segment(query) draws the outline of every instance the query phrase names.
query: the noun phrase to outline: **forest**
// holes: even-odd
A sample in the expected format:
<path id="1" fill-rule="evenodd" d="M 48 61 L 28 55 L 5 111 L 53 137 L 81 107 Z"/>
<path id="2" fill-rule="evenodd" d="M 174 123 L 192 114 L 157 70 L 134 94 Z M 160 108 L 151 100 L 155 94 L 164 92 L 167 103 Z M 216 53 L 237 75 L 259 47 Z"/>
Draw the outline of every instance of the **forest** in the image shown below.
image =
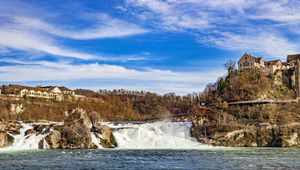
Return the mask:
<path id="1" fill-rule="evenodd" d="M 163 117 L 185 113 L 189 113 L 194 110 L 192 108 L 199 103 L 199 95 L 195 93 L 184 96 L 179 96 L 174 93 L 170 93 L 163 95 L 159 95 L 155 93 L 134 91 L 118 90 L 104 90 L 94 91 L 86 89 L 76 89 L 75 94 L 86 96 L 78 99 L 70 99 L 62 101 L 57 101 L 50 99 L 42 99 L 26 97 L 27 98 L 15 98 L 2 95 L 0 99 L 0 110 L 2 114 L 0 114 L 0 119 L 5 120 L 23 120 L 30 121 L 39 120 L 62 121 L 67 115 L 71 113 L 74 108 L 84 108 L 89 114 L 94 116 L 98 119 L 104 121 L 140 121 L 158 117 Z"/>

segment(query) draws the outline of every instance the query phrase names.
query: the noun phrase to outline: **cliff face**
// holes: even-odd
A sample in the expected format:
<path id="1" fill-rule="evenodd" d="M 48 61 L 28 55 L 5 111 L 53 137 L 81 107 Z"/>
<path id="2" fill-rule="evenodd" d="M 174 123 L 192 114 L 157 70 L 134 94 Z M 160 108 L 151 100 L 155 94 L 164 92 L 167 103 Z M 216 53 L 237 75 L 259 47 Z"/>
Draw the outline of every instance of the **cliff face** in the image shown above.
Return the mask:
<path id="1" fill-rule="evenodd" d="M 192 136 L 196 138 L 199 142 L 213 145 L 218 146 L 244 147 L 300 147 L 300 123 L 296 122 L 295 123 L 284 125 L 283 126 L 273 125 L 260 124 L 256 126 L 232 127 L 232 125 L 220 125 L 217 127 L 214 125 L 198 125 L 193 123 L 193 127 L 191 129 Z M 222 132 L 217 129 L 222 129 Z"/>
<path id="2" fill-rule="evenodd" d="M 191 133 L 199 142 L 212 145 L 219 146 L 244 147 L 300 147 L 300 128 L 299 115 L 296 110 L 291 114 L 288 109 L 277 108 L 274 112 L 273 118 L 263 118 L 263 116 L 258 116 L 258 118 L 252 117 L 248 117 L 248 118 L 236 116 L 233 112 L 202 113 L 191 117 L 192 123 Z M 259 111 L 255 110 L 256 115 L 262 115 L 267 111 L 263 109 Z M 252 113 L 246 113 L 250 115 Z"/>

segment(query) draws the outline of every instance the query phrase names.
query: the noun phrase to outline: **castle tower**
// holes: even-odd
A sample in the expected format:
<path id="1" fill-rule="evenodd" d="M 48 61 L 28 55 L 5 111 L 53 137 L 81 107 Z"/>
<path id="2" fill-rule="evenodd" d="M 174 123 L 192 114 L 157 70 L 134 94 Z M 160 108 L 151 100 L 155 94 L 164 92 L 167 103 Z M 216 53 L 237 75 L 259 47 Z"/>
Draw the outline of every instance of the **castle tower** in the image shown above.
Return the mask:
<path id="1" fill-rule="evenodd" d="M 300 63 L 299 59 L 297 59 L 297 63 L 295 72 L 296 72 L 295 76 L 297 77 L 295 77 L 296 85 L 297 98 L 300 99 Z"/>

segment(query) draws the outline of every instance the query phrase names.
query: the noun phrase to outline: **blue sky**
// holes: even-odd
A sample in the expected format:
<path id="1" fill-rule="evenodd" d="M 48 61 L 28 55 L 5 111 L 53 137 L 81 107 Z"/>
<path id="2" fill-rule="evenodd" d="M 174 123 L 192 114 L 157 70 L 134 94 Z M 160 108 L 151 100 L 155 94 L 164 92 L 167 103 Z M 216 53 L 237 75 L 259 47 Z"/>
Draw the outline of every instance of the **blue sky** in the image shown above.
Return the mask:
<path id="1" fill-rule="evenodd" d="M 280 59 L 285 60 L 287 54 L 300 52 L 299 45 L 300 39 L 300 2 L 295 0 L 195 0 L 67 0 L 49 0 L 45 1 L 29 0 L 1 0 L 0 5 L 0 83 L 17 83 L 27 85 L 39 85 L 42 80 L 44 85 L 63 85 L 73 88 L 108 89 L 121 88 L 133 90 L 150 90 L 161 94 L 169 92 L 183 94 L 202 91 L 207 83 L 213 82 L 220 76 L 225 74 L 223 63 L 229 59 L 236 60 L 245 52 L 268 59 Z"/>

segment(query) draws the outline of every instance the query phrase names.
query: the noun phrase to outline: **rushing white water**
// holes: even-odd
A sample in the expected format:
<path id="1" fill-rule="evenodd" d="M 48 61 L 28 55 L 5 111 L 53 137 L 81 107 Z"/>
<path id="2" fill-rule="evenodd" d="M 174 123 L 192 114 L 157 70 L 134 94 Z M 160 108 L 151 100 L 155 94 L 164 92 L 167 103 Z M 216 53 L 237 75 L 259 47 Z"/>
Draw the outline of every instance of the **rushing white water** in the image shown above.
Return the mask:
<path id="1" fill-rule="evenodd" d="M 111 127 L 114 135 L 118 144 L 118 149 L 206 149 L 212 146 L 202 144 L 198 142 L 190 136 L 190 132 L 191 122 L 161 122 L 145 123 L 138 124 L 126 123 L 120 123 L 116 124 L 110 123 L 106 123 L 102 122 L 102 124 L 105 124 Z M 22 123 L 22 127 L 20 130 L 20 134 L 16 135 L 12 135 L 14 138 L 14 143 L 9 147 L 4 150 L 19 149 L 38 149 L 38 143 L 48 134 L 42 134 L 34 133 L 26 135 L 25 134 L 26 131 L 33 128 L 33 124 L 26 124 Z M 92 132 L 92 142 L 96 144 L 99 148 L 103 148 L 100 144 L 100 139 L 96 137 L 97 136 Z M 97 135 L 101 137 L 101 134 L 97 134 Z"/>
<path id="2" fill-rule="evenodd" d="M 115 129 L 113 133 L 116 139 L 118 144 L 118 148 L 123 149 L 201 149 L 211 147 L 200 143 L 190 136 L 190 132 L 191 122 L 153 122 L 155 123 L 133 124 L 119 124 L 115 125 L 111 124 L 107 124 L 112 128 Z"/>
<path id="3" fill-rule="evenodd" d="M 33 125 L 32 124 L 28 124 L 22 123 L 22 127 L 20 130 L 20 134 L 16 135 L 12 135 L 14 138 L 14 143 L 9 147 L 5 149 L 38 149 L 38 144 L 41 139 L 42 139 L 47 135 L 45 134 L 31 134 L 25 135 L 25 133 L 28 129 L 32 129 L 33 127 Z"/>

